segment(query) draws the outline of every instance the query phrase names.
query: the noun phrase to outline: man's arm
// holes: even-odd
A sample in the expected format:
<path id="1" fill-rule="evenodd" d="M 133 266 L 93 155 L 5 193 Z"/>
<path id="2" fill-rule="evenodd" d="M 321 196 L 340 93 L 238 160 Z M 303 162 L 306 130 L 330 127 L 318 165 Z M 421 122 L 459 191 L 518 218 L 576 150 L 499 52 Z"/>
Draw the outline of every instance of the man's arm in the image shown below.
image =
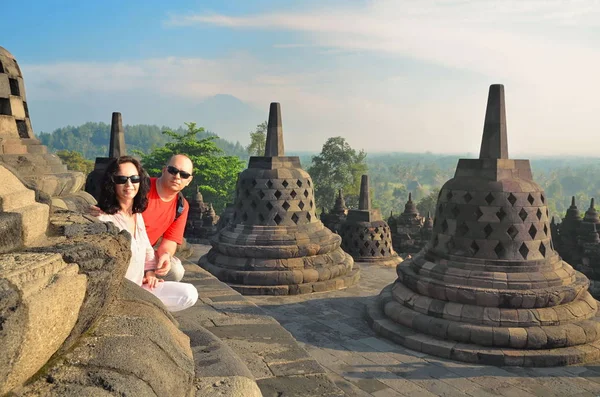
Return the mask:
<path id="1" fill-rule="evenodd" d="M 163 235 L 162 240 L 157 250 L 157 266 L 156 274 L 160 276 L 165 276 L 170 271 L 171 265 L 171 259 L 174 255 L 178 244 L 177 240 L 182 241 L 189 210 L 189 206 L 186 200 L 184 202 L 184 209 L 181 215 L 176 219 L 174 221 Z"/>
<path id="2" fill-rule="evenodd" d="M 176 251 L 177 247 L 177 243 L 174 241 L 164 238 L 163 238 L 157 250 L 157 268 L 155 273 L 160 276 L 164 276 L 170 271 L 171 265 L 171 257 L 173 257 Z"/>

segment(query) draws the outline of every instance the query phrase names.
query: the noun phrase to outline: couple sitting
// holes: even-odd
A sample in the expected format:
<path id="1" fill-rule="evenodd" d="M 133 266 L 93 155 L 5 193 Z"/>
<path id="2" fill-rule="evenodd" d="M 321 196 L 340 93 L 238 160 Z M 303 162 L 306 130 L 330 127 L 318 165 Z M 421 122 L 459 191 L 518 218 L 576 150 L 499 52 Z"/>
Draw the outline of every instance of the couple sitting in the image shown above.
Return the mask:
<path id="1" fill-rule="evenodd" d="M 160 178 L 149 178 L 138 160 L 129 156 L 122 156 L 110 163 L 104 175 L 98 205 L 101 211 L 98 215 L 99 220 L 113 222 L 119 229 L 128 231 L 132 235 L 131 244 L 132 255 L 125 277 L 146 289 L 160 299 L 169 311 L 180 311 L 194 305 L 198 298 L 197 290 L 193 285 L 177 282 L 183 277 L 184 269 L 179 260 L 173 256 L 178 245 L 182 242 L 189 204 L 178 193 L 191 182 L 192 162 L 186 155 L 175 155 L 169 161 Z M 153 246 L 161 236 L 162 240 L 156 253 Z M 168 276 L 177 281 L 166 281 L 156 276 Z"/>

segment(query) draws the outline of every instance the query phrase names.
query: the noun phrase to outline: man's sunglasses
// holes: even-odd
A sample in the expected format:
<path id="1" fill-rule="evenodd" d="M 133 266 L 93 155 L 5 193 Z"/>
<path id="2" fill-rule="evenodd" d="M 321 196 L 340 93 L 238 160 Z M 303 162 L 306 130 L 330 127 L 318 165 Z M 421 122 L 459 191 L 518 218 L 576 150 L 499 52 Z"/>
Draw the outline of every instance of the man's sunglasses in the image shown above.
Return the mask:
<path id="1" fill-rule="evenodd" d="M 140 183 L 141 179 L 142 178 L 138 175 L 125 176 L 119 175 L 114 175 L 112 178 L 114 183 L 117 184 L 126 184 L 129 179 L 133 185 L 134 184 Z"/>
<path id="2" fill-rule="evenodd" d="M 167 166 L 167 171 L 171 174 L 175 176 L 175 175 L 179 174 L 182 179 L 187 179 L 191 177 L 192 176 L 190 173 L 183 171 L 182 171 L 175 167 L 171 166 Z"/>

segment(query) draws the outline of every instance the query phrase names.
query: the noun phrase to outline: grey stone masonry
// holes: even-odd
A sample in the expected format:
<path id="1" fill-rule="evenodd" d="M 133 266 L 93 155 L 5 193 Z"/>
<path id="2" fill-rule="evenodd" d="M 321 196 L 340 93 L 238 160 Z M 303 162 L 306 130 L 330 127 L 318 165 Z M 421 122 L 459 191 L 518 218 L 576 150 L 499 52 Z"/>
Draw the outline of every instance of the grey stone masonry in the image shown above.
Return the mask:
<path id="1" fill-rule="evenodd" d="M 340 227 L 340 234 L 342 237 L 342 246 L 346 252 L 350 253 L 356 261 L 361 261 L 376 262 L 382 265 L 395 266 L 402 260 L 393 249 L 392 244 L 391 231 L 389 226 L 382 218 L 379 209 L 372 209 L 369 190 L 369 180 L 367 175 L 363 175 L 361 179 L 361 186 L 358 210 L 349 210 L 346 219 Z"/>
<path id="2" fill-rule="evenodd" d="M 500 365 L 539 366 L 557 366 L 592 361 L 600 358 L 600 326 L 597 303 L 588 292 L 589 280 L 560 258 L 554 249 L 545 193 L 533 180 L 529 160 L 512 160 L 507 158 L 504 88 L 493 85 L 490 90 L 480 158 L 476 160 L 460 159 L 455 176 L 442 187 L 437 203 L 432 237 L 422 251 L 397 267 L 398 280 L 383 290 L 376 305 L 369 310 L 374 329 L 397 342 L 424 352 L 462 361 Z"/>
<path id="3" fill-rule="evenodd" d="M 327 229 L 317 217 L 312 178 L 301 167 L 299 158 L 295 156 L 285 156 L 283 150 L 283 137 L 280 106 L 275 103 L 270 106 L 269 124 L 267 130 L 267 146 L 264 157 L 251 157 L 247 169 L 240 174 L 237 182 L 233 218 L 210 240 L 213 248 L 201 258 L 199 265 L 243 294 L 263 294 L 280 295 L 308 293 L 345 288 L 357 282 L 359 277 L 359 270 L 353 266 L 353 259 L 340 248 L 341 238 Z"/>

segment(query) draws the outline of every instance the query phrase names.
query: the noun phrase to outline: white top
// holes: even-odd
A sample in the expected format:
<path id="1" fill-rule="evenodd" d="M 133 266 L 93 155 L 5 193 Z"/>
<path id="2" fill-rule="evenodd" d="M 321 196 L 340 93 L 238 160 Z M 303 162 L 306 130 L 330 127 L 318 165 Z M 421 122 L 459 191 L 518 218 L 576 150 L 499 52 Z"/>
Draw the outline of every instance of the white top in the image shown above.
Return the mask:
<path id="1" fill-rule="evenodd" d="M 136 212 L 135 216 L 136 226 L 135 234 L 131 239 L 131 246 L 132 256 L 125 277 L 129 280 L 141 286 L 143 279 L 145 270 L 152 270 L 156 268 L 156 259 L 154 250 L 149 240 L 142 215 Z M 117 226 L 120 230 L 127 230 L 126 221 L 122 214 L 117 213 L 113 215 L 106 214 L 102 214 L 97 218 L 104 222 L 111 222 Z"/>

